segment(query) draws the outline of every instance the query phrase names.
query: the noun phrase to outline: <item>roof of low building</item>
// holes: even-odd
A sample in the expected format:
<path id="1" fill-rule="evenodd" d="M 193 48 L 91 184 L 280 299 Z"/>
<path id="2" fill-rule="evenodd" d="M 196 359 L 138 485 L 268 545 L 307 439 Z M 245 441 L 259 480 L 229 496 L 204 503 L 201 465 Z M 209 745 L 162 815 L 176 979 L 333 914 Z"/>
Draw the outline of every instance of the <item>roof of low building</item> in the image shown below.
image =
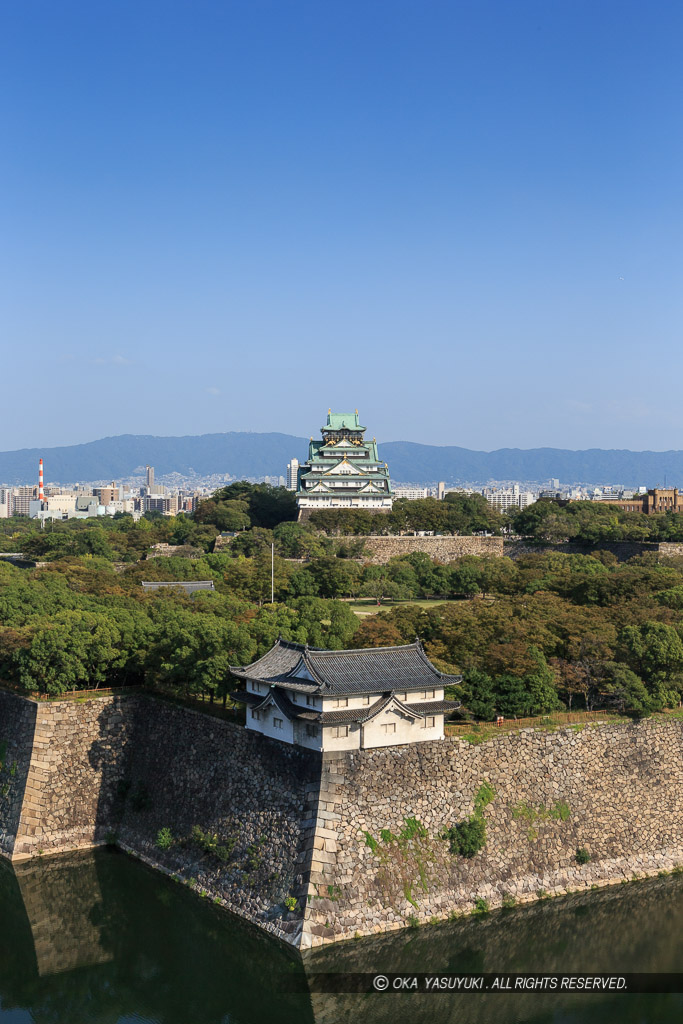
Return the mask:
<path id="1" fill-rule="evenodd" d="M 192 593 L 199 590 L 215 590 L 213 579 L 208 581 L 141 581 L 141 586 L 146 590 L 152 590 L 168 588 L 178 588 L 183 590 L 187 593 Z"/>
<path id="2" fill-rule="evenodd" d="M 278 639 L 273 648 L 249 666 L 231 666 L 231 672 L 239 678 L 259 681 L 306 692 L 333 695 L 348 695 L 385 692 L 418 690 L 459 683 L 462 676 L 441 673 L 428 659 L 419 640 L 407 645 L 331 651 Z"/>

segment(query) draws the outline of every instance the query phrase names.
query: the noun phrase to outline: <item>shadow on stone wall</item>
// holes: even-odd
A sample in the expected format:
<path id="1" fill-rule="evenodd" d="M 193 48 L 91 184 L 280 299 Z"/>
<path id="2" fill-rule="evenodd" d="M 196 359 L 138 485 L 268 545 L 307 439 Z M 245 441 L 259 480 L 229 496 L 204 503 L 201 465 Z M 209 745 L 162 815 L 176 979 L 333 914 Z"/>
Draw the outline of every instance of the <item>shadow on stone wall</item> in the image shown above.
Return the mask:
<path id="1" fill-rule="evenodd" d="M 0 851 L 11 857 L 14 849 L 27 782 L 36 723 L 37 705 L 23 698 L 0 691 Z"/>
<path id="2" fill-rule="evenodd" d="M 121 824 L 131 784 L 131 766 L 135 744 L 139 739 L 138 721 L 146 706 L 145 699 L 137 695 L 118 695 L 102 706 L 96 721 L 96 735 L 90 739 L 87 754 L 88 762 L 98 782 L 93 819 L 94 841 L 99 843 L 113 841 Z"/>

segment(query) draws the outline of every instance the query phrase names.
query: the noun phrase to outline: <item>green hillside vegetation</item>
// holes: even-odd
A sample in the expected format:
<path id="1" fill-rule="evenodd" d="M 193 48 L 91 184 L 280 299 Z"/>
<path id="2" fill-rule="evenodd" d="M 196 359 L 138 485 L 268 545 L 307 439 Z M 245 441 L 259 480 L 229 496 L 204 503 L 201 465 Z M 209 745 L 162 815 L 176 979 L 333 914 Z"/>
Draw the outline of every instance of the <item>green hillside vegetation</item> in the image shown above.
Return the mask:
<path id="1" fill-rule="evenodd" d="M 0 520 L 0 537 L 4 551 L 19 550 L 46 564 L 31 570 L 0 562 L 0 678 L 23 691 L 56 694 L 72 689 L 133 684 L 160 687 L 175 693 L 222 699 L 234 685 L 227 666 L 246 663 L 266 651 L 279 636 L 321 647 L 375 646 L 423 640 L 429 656 L 446 670 L 463 672 L 464 682 L 455 693 L 474 717 L 490 720 L 496 712 L 508 717 L 551 713 L 559 708 L 584 709 L 611 707 L 637 715 L 679 706 L 683 687 L 683 559 L 648 553 L 624 563 L 599 548 L 591 554 L 537 553 L 519 559 L 467 557 L 445 566 L 418 552 L 395 558 L 383 567 L 363 561 L 363 537 L 324 534 L 291 520 L 291 495 L 281 489 L 242 484 L 221 490 L 196 517 L 146 517 L 135 523 L 130 516 L 59 523 L 42 531 L 27 519 Z M 215 592 L 142 591 L 141 580 L 214 580 Z M 220 516 L 243 516 L 244 527 L 214 552 Z M 376 601 L 378 613 L 361 620 L 351 611 L 350 598 Z M 156 543 L 182 544 L 180 557 L 147 557 Z M 275 603 L 270 605 L 271 543 L 275 544 Z M 387 609 L 385 601 L 405 602 Z"/>

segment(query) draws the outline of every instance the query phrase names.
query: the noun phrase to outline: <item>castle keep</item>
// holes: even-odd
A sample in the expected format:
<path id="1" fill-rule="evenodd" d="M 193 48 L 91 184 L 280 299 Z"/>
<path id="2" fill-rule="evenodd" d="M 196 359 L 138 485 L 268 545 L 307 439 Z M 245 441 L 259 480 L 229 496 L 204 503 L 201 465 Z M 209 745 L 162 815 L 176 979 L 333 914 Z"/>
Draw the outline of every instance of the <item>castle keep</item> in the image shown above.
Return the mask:
<path id="1" fill-rule="evenodd" d="M 374 511 L 390 511 L 392 506 L 392 492 L 387 464 L 379 461 L 376 441 L 368 442 L 364 438 L 366 427 L 360 425 L 357 410 L 353 413 L 333 413 L 329 409 L 326 424 L 321 428 L 322 440 L 316 442 L 311 436 L 308 460 L 298 470 L 297 501 L 300 516 L 314 510 L 330 508 L 364 509 Z"/>

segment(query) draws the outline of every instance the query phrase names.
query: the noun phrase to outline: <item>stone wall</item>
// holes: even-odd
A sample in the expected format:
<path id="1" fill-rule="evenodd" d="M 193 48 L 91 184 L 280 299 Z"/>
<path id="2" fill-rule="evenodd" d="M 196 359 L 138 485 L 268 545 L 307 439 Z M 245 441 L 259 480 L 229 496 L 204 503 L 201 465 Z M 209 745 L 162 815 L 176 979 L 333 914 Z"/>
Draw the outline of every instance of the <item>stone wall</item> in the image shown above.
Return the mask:
<path id="1" fill-rule="evenodd" d="M 683 544 L 670 542 L 660 542 L 657 546 L 659 553 L 668 557 L 678 557 L 683 556 Z"/>
<path id="2" fill-rule="evenodd" d="M 467 555 L 490 556 L 501 556 L 503 552 L 503 537 L 453 536 L 434 536 L 430 537 L 408 536 L 369 536 L 364 538 L 364 559 L 376 564 L 384 564 L 393 557 L 408 554 L 417 551 L 426 553 L 430 557 L 445 563 L 451 562 Z"/>
<path id="3" fill-rule="evenodd" d="M 286 913 L 283 902 L 301 883 L 317 807 L 321 755 L 262 736 L 238 725 L 149 698 L 138 712 L 132 754 L 128 767 L 124 805 L 113 827 L 121 845 L 168 871 L 193 880 L 213 898 L 274 934 L 298 945 L 302 923 L 299 915 Z M 170 828 L 174 843 L 162 852 L 155 843 L 160 828 Z M 203 831 L 205 848 L 191 837 L 196 825 Z M 214 841 L 214 852 L 205 847 Z"/>
<path id="4" fill-rule="evenodd" d="M 619 562 L 625 562 L 632 558 L 648 553 L 656 553 L 662 548 L 661 544 L 646 542 L 614 542 L 600 541 L 593 543 L 563 542 L 558 544 L 544 543 L 534 543 L 525 539 L 510 540 L 506 539 L 504 545 L 504 554 L 512 559 L 516 559 L 535 554 L 574 554 L 589 555 L 596 551 L 606 551 L 614 555 Z"/>
<path id="5" fill-rule="evenodd" d="M 37 705 L 0 689 L 0 854 L 11 857 L 14 851 L 30 764 Z"/>
<path id="6" fill-rule="evenodd" d="M 8 736 L 6 763 L 17 765 L 0 808 L 0 836 L 3 852 L 15 859 L 113 841 L 158 868 L 172 874 L 286 942 L 303 949 L 343 938 L 401 928 L 413 917 L 421 921 L 471 909 L 478 898 L 498 906 L 506 895 L 519 901 L 670 869 L 683 861 L 683 722 L 678 720 L 574 726 L 552 732 L 529 730 L 498 735 L 476 746 L 458 738 L 395 747 L 321 755 L 272 740 L 233 724 L 142 694 L 40 704 L 0 692 L 0 740 Z M 451 854 L 442 830 L 471 816 L 476 793 L 488 781 L 496 794 L 485 810 L 487 844 L 471 859 Z M 590 863 L 577 864 L 577 847 L 590 852 Z M 169 846 L 158 842 L 160 830 L 168 830 Z"/>
<path id="7" fill-rule="evenodd" d="M 125 775 L 135 710 L 143 699 L 138 697 L 109 696 L 83 702 L 67 701 L 41 703 L 21 701 L 34 711 L 34 719 L 30 763 L 13 853 L 15 858 L 41 853 L 86 848 L 104 840 L 110 829 L 117 802 L 120 782 Z"/>
<path id="8" fill-rule="evenodd" d="M 303 938 L 313 944 L 401 927 L 412 917 L 422 922 L 473 909 L 478 898 L 500 906 L 506 893 L 519 902 L 537 898 L 539 893 L 555 894 L 670 869 L 683 861 L 683 722 L 644 722 L 561 729 L 556 732 L 527 730 L 494 738 L 477 746 L 460 739 L 351 753 L 325 759 L 322 783 L 326 812 L 319 820 L 320 853 L 314 853 Z M 438 837 L 446 827 L 472 816 L 475 795 L 485 780 L 493 786 L 496 796 L 485 810 L 487 845 L 471 859 L 449 853 L 449 844 Z M 411 817 L 423 827 L 412 840 L 391 839 L 384 829 L 399 838 Z M 581 866 L 574 855 L 579 847 L 590 852 L 591 862 Z"/>

